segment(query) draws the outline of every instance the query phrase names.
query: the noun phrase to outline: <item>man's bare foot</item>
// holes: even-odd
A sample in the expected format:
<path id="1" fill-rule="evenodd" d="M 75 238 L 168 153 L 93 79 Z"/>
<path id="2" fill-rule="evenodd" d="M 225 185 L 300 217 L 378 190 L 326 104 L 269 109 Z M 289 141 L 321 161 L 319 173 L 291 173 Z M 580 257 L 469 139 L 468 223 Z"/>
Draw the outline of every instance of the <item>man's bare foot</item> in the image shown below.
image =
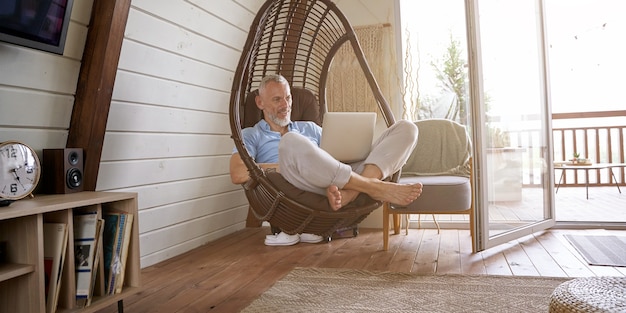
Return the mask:
<path id="1" fill-rule="evenodd" d="M 326 194 L 330 205 L 332 209 L 336 211 L 337 210 L 342 207 L 341 206 L 342 200 L 342 195 L 339 189 L 336 185 L 330 185 L 326 190 Z"/>
<path id="2" fill-rule="evenodd" d="M 387 202 L 404 206 L 410 204 L 420 196 L 422 192 L 422 187 L 423 187 L 421 183 L 409 184 L 401 184 L 381 181 L 378 186 L 377 191 L 369 194 L 374 199 Z"/>
<path id="3" fill-rule="evenodd" d="M 339 189 L 336 185 L 332 185 L 327 188 L 326 192 L 328 199 L 330 205 L 333 210 L 336 211 L 343 207 L 354 200 L 358 196 L 359 192 L 350 190 L 343 190 Z"/>
<path id="4" fill-rule="evenodd" d="M 373 184 L 370 184 L 374 187 L 369 190 L 368 195 L 376 200 L 387 202 L 404 206 L 411 203 L 421 195 L 423 187 L 421 183 L 409 184 L 401 184 L 376 180 L 377 179 L 372 179 Z M 358 196 L 359 192 L 354 190 L 340 189 L 336 185 L 332 185 L 327 188 L 326 193 L 331 208 L 336 211 L 343 207 L 352 201 Z"/>

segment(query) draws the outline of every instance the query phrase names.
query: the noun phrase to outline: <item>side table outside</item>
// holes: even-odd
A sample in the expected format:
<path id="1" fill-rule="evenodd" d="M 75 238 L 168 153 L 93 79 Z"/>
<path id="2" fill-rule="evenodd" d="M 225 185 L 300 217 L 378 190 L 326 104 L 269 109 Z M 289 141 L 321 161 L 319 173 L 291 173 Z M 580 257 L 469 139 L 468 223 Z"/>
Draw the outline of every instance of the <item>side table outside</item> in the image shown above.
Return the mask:
<path id="1" fill-rule="evenodd" d="M 556 188 L 555 193 L 558 193 L 558 190 L 562 182 L 564 176 L 565 170 L 585 170 L 585 177 L 586 197 L 588 200 L 589 196 L 588 190 L 589 186 L 589 170 L 596 170 L 607 169 L 611 176 L 614 181 L 619 193 L 621 193 L 620 187 L 615 175 L 614 176 L 613 168 L 618 167 L 626 167 L 626 163 L 594 163 L 590 164 L 582 164 L 578 165 L 572 164 L 562 164 L 556 165 L 555 163 L 554 170 L 561 170 L 561 174 Z"/>

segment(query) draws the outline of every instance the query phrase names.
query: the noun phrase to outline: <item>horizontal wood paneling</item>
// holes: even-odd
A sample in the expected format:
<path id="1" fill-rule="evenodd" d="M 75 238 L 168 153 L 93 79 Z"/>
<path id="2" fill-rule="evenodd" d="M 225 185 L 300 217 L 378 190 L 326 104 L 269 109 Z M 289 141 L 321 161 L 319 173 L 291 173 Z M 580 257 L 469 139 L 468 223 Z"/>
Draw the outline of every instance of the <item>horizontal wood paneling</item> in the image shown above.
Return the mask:
<path id="1" fill-rule="evenodd" d="M 182 180 L 142 186 L 132 187 L 119 190 L 125 192 L 134 192 L 138 193 L 138 205 L 146 209 L 169 205 L 191 199 L 195 199 L 217 194 L 229 192 L 241 192 L 239 197 L 245 198 L 242 188 L 238 185 L 230 184 L 230 177 L 225 175 L 220 176 L 204 177 L 203 178 Z"/>
<path id="2" fill-rule="evenodd" d="M 110 131 L 138 131 L 151 132 L 174 133 L 194 133 L 217 134 L 230 134 L 228 115 L 223 113 L 202 112 L 183 109 L 128 103 L 112 102 L 107 129 Z"/>
<path id="3" fill-rule="evenodd" d="M 233 220 L 245 219 L 247 213 L 242 207 L 229 210 L 224 210 L 217 213 L 178 224 L 174 223 L 165 228 L 163 228 L 141 235 L 141 247 L 143 255 L 148 255 L 158 251 L 166 247 L 182 244 L 187 240 L 205 236 L 209 233 L 232 225 Z M 140 212 L 140 220 L 143 213 Z"/>
<path id="4" fill-rule="evenodd" d="M 213 89 L 225 91 L 230 90 L 232 79 L 232 72 L 203 62 L 159 49 L 144 45 L 133 41 L 125 40 L 122 47 L 119 69 L 146 75 Z M 229 54 L 233 54 L 232 50 Z"/>
<path id="5" fill-rule="evenodd" d="M 148 159 L 152 158 L 201 156 L 210 155 L 230 155 L 233 150 L 233 144 L 232 140 L 229 136 L 204 134 L 173 134 L 151 133 L 140 133 L 136 134 L 109 132 L 105 138 L 105 145 L 119 147 L 122 149 L 109 149 L 103 152 L 102 161 L 110 161 L 123 160 L 131 155 L 136 159 Z"/>
<path id="6" fill-rule="evenodd" d="M 71 20 L 84 26 L 88 26 L 90 21 L 91 13 L 91 9 L 93 6 L 93 0 L 80 0 L 78 1 L 74 1 L 72 11 Z"/>
<path id="7" fill-rule="evenodd" d="M 175 55 L 180 55 L 182 60 L 186 59 L 193 60 L 199 63 L 204 63 L 223 68 L 236 63 L 238 59 L 238 54 L 236 50 L 202 36 L 189 30 L 159 19 L 141 12 L 131 11 L 129 18 L 129 23 L 127 29 L 127 39 L 133 41 L 152 47 L 158 47 L 158 50 L 165 51 Z M 146 32 L 146 28 L 150 28 L 150 32 Z M 178 66 L 175 63 L 170 65 Z"/>
<path id="8" fill-rule="evenodd" d="M 142 266 L 147 266 L 219 238 L 240 229 L 245 226 L 243 220 L 247 214 L 247 201 L 240 186 L 231 184 L 229 176 L 214 176 L 206 178 L 183 180 L 130 188 L 119 190 L 121 191 L 138 192 L 138 206 L 145 208 L 140 211 L 140 233 L 142 237 L 142 242 L 148 242 L 141 246 Z M 153 239 L 167 232 L 185 232 L 195 227 L 207 233 L 203 236 L 188 238 L 175 245 Z M 207 219 L 218 218 L 220 227 L 216 229 L 206 228 Z M 235 210 L 231 215 L 218 215 L 228 207 L 230 211 Z M 192 219 L 204 219 L 205 223 L 195 223 Z M 228 220 L 231 216 L 235 219 Z"/>
<path id="9" fill-rule="evenodd" d="M 201 245 L 244 227 L 247 214 L 247 202 L 240 186 L 232 184 L 228 175 L 229 161 L 233 147 L 228 116 L 228 105 L 233 74 L 250 24 L 260 1 L 251 8 L 232 1 L 213 2 L 173 0 L 134 0 L 131 5 L 110 108 L 97 185 L 97 190 L 122 190 L 138 192 L 139 198 L 142 266 L 153 264 Z"/>
<path id="10" fill-rule="evenodd" d="M 249 22 L 247 26 L 248 29 L 250 25 L 253 18 L 258 10 L 262 5 L 265 1 L 253 0 L 233 0 L 233 2 L 241 6 L 251 13 L 252 15 L 249 20 L 250 20 L 250 24 Z M 205 0 L 203 1 L 209 2 L 213 3 L 213 0 Z"/>
<path id="11" fill-rule="evenodd" d="M 243 46 L 245 40 L 252 21 L 259 7 L 262 5 L 263 1 L 254 0 L 244 1 L 235 1 L 231 2 L 225 1 L 218 6 L 214 5 L 215 1 L 213 0 L 189 0 L 189 2 L 204 10 L 213 16 L 242 30 L 246 33 L 237 39 L 240 40 L 234 47 L 239 48 Z M 226 39 L 222 42 L 228 42 Z"/>
<path id="12" fill-rule="evenodd" d="M 47 148 L 64 148 L 67 138 L 67 130 L 54 130 L 34 128 L 22 128 L 0 127 L 0 141 L 17 140 L 27 144 L 34 149 L 41 161 L 42 153 L 42 149 Z"/>
<path id="13" fill-rule="evenodd" d="M 19 140 L 31 146 L 41 158 L 42 150 L 46 148 L 61 148 L 65 147 L 80 65 L 93 0 L 81 0 L 74 3 L 63 56 L 6 43 L 0 41 L 0 142 L 8 140 Z"/>
<path id="14" fill-rule="evenodd" d="M 82 57 L 85 45 L 88 29 L 88 24 L 86 23 L 83 24 L 77 23 L 72 19 L 69 26 L 66 41 L 64 52 L 64 56 L 71 59 L 79 61 L 83 58 Z M 75 7 L 73 12 L 77 12 Z M 76 4 L 81 1 L 75 1 Z"/>
<path id="15" fill-rule="evenodd" d="M 207 197 L 191 199 L 186 201 L 173 203 L 166 206 L 162 206 L 141 211 L 141 222 L 140 229 L 141 233 L 163 228 L 197 219 L 203 218 L 209 215 L 220 213 L 224 207 L 231 207 L 235 204 L 238 208 L 246 205 L 247 201 L 245 197 L 241 197 L 242 194 L 238 191 L 217 194 Z M 147 247 L 143 252 L 150 253 Z"/>
<path id="16" fill-rule="evenodd" d="M 7 44 L 0 43 L 0 72 L 3 73 L 0 77 L 0 85 L 20 87 L 31 89 L 48 91 L 65 94 L 73 94 L 75 91 L 80 66 L 80 62 L 75 60 L 58 56 L 54 54 L 41 52 L 36 50 Z"/>
<path id="17" fill-rule="evenodd" d="M 161 47 L 173 51 L 189 48 L 198 52 L 202 52 L 202 45 L 196 45 L 203 42 L 193 35 L 206 38 L 220 45 L 231 47 L 236 50 L 242 46 L 247 36 L 247 31 L 243 32 L 232 25 L 222 14 L 230 8 L 238 8 L 231 1 L 222 1 L 216 6 L 214 1 L 209 5 L 205 5 L 202 9 L 192 4 L 194 2 L 136 0 L 132 3 L 137 15 L 132 18 L 144 25 L 151 25 L 155 27 L 162 26 L 156 23 L 151 23 L 140 17 L 139 10 L 145 11 L 146 13 L 169 22 L 172 27 L 151 29 L 151 33 L 167 38 L 172 35 L 178 39 L 172 42 L 177 45 L 173 48 Z M 232 10 L 229 16 L 235 21 L 239 21 L 243 24 L 251 24 L 242 20 L 242 15 L 247 13 L 239 7 L 239 10 Z M 132 32 L 138 29 L 128 27 L 126 37 L 133 38 Z M 168 28 L 175 31 L 168 34 Z M 254 16 L 247 16 L 251 21 Z M 216 52 L 213 47 L 209 52 Z M 148 38 L 142 35 L 142 40 Z M 220 53 L 213 53 L 216 57 Z M 228 54 L 221 57 L 230 57 Z"/>
<path id="18" fill-rule="evenodd" d="M 168 238 L 168 233 L 179 234 L 186 234 L 189 232 L 202 235 L 195 237 L 176 238 L 176 240 L 169 241 L 165 247 L 148 254 L 142 253 L 141 263 L 143 267 L 158 263 L 204 245 L 240 230 L 245 227 L 245 222 L 230 225 L 226 224 L 233 220 L 239 220 L 241 215 L 247 214 L 247 206 L 234 211 L 223 213 L 187 224 L 175 225 L 169 228 L 150 233 L 140 235 L 140 243 L 143 251 L 143 246 L 150 248 L 152 243 L 158 242 L 164 238 Z M 178 244 L 171 244 L 171 242 L 181 242 Z M 219 228 L 220 225 L 224 227 Z"/>
<path id="19" fill-rule="evenodd" d="M 100 168 L 97 189 L 99 191 L 145 185 L 153 183 L 161 183 L 178 180 L 193 179 L 216 175 L 225 175 L 228 171 L 228 167 L 230 156 L 217 156 L 219 157 L 205 156 L 207 157 L 183 158 L 170 158 L 143 160 L 134 160 L 110 162 L 102 162 Z"/>
<path id="20" fill-rule="evenodd" d="M 6 87 L 0 86 L 0 98 L 2 102 L 0 106 L 0 125 L 8 125 L 20 127 L 47 128 L 66 130 L 70 119 L 74 98 L 70 95 L 52 94 L 47 92 L 13 87 Z"/>
<path id="21" fill-rule="evenodd" d="M 166 79 L 153 77 L 125 71 L 119 71 L 116 80 L 116 84 L 113 93 L 113 100 L 118 100 L 122 99 L 127 102 L 131 102 L 147 104 L 157 104 L 161 106 L 183 108 L 194 110 L 223 113 L 228 114 L 230 91 L 220 91 L 200 86 L 192 85 Z"/>

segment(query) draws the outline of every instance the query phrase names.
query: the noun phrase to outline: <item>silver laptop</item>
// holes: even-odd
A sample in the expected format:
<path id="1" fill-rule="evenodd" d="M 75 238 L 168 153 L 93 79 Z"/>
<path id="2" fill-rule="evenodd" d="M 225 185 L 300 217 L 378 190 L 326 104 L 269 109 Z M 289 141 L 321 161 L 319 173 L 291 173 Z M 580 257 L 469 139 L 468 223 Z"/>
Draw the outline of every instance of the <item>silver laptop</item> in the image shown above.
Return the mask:
<path id="1" fill-rule="evenodd" d="M 376 120 L 376 113 L 372 112 L 327 112 L 324 116 L 322 126 L 322 134 L 320 147 L 336 159 L 342 162 L 347 163 L 363 160 L 367 157 L 370 151 L 373 140 Z"/>

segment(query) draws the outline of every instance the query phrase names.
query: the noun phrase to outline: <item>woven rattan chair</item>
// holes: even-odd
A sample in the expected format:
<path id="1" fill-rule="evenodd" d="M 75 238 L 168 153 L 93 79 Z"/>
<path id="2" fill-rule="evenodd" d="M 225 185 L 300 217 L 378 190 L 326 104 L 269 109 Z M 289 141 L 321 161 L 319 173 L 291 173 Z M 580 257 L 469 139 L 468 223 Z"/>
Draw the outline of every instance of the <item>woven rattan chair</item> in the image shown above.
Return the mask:
<path id="1" fill-rule="evenodd" d="M 242 127 L 252 125 L 262 117 L 252 98 L 264 75 L 279 73 L 288 79 L 294 94 L 294 112 L 308 112 L 314 117 L 292 116 L 293 121 L 303 118 L 320 122 L 326 109 L 326 92 L 328 72 L 334 56 L 343 44 L 351 45 L 380 110 L 380 114 L 388 126 L 392 125 L 395 121 L 388 104 L 381 92 L 365 58 L 354 31 L 347 19 L 334 3 L 328 0 L 268 0 L 263 4 L 253 22 L 237 68 L 234 74 L 230 104 L 230 120 L 232 137 L 242 159 L 249 171 L 251 179 L 242 185 L 249 202 L 252 215 L 260 221 L 268 221 L 272 226 L 290 234 L 306 232 L 321 235 L 329 238 L 336 230 L 354 227 L 373 211 L 383 204 L 363 194 L 346 207 L 335 212 L 331 209 L 325 196 L 298 190 L 275 172 L 262 170 L 248 154 L 241 137 Z M 297 98 L 300 92 L 311 92 L 314 96 L 314 109 L 298 107 L 304 105 Z"/>

